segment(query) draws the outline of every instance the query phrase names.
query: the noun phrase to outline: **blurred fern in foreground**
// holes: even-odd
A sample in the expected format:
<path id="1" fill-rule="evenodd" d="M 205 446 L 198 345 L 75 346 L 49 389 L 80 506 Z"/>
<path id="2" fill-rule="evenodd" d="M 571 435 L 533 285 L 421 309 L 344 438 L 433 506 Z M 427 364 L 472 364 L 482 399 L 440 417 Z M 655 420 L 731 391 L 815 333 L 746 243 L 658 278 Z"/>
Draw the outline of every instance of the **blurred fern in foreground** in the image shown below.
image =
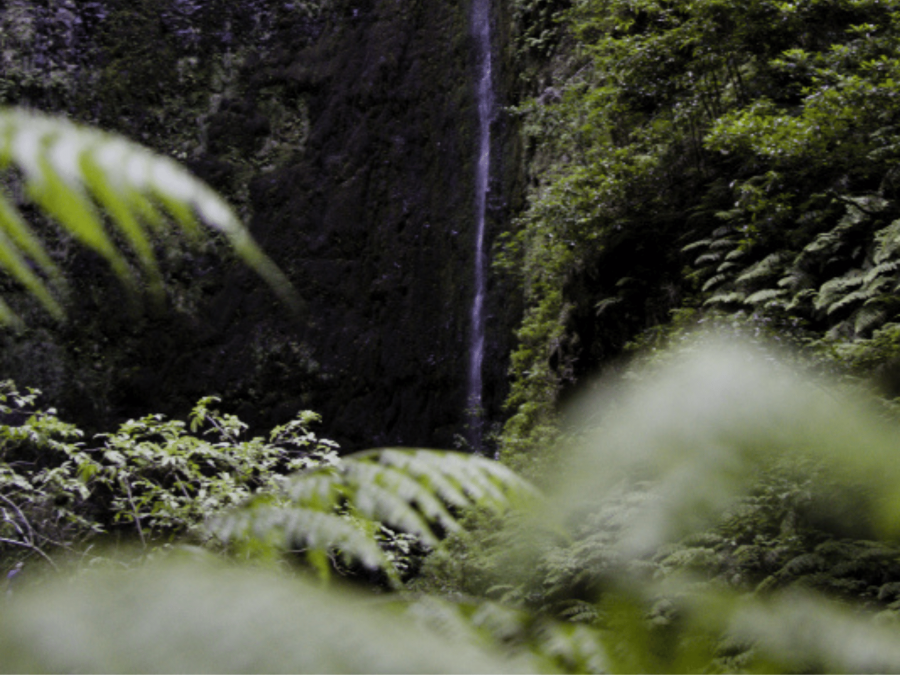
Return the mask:
<path id="1" fill-rule="evenodd" d="M 605 670 L 616 672 L 788 671 L 895 671 L 900 669 L 900 601 L 900 547 L 897 543 L 900 490 L 897 442 L 900 429 L 881 404 L 865 401 L 862 394 L 800 372 L 797 361 L 730 337 L 695 339 L 630 373 L 624 382 L 583 397 L 569 413 L 570 442 L 555 452 L 561 465 L 540 518 L 529 517 L 499 533 L 493 528 L 462 536 L 447 554 L 437 551 L 427 564 L 420 589 L 451 590 L 498 599 L 531 613 L 576 621 L 592 632 L 604 655 Z"/>
<path id="2" fill-rule="evenodd" d="M 0 107 L 0 170 L 24 185 L 24 193 L 43 213 L 53 218 L 70 237 L 103 257 L 121 281 L 134 292 L 141 286 L 130 260 L 140 267 L 145 285 L 158 300 L 163 294 L 163 281 L 154 250 L 167 233 L 181 230 L 196 240 L 206 235 L 202 224 L 221 233 L 244 262 L 254 269 L 289 306 L 296 307 L 299 302 L 293 287 L 276 265 L 262 252 L 227 202 L 208 186 L 172 160 L 121 137 L 28 110 Z M 46 249 L 43 233 L 39 234 L 24 218 L 16 203 L 25 201 L 23 195 L 16 201 L 0 182 L 0 268 L 25 287 L 53 316 L 62 317 L 66 285 L 61 271 Z M 0 298 L 0 322 L 19 326 L 22 322 Z"/>
<path id="3" fill-rule="evenodd" d="M 0 617 L 0 672 L 312 672 L 389 672 L 526 672 L 527 661 L 509 659 L 470 644 L 451 643 L 418 627 L 406 617 L 348 593 L 327 592 L 297 580 L 259 570 L 241 569 L 205 562 L 172 561 L 142 569 L 86 572 L 70 580 L 61 579 L 12 598 Z"/>
<path id="4" fill-rule="evenodd" d="M 285 478 L 279 489 L 213 519 L 210 530 L 240 551 L 241 545 L 303 550 L 313 558 L 349 558 L 391 574 L 375 530 L 382 522 L 435 547 L 413 593 L 382 594 L 366 601 L 269 572 L 181 563 L 124 571 L 84 570 L 70 578 L 24 582 L 0 617 L 0 650 L 3 670 L 417 671 L 718 672 L 875 672 L 900 670 L 900 468 L 896 461 L 898 425 L 882 408 L 859 400 L 861 396 L 802 374 L 762 348 L 704 339 L 662 357 L 624 383 L 582 401 L 573 411 L 572 443 L 558 450 L 563 465 L 539 510 L 503 511 L 534 490 L 501 466 L 477 457 L 416 450 L 373 450 Z M 483 524 L 470 535 L 457 534 L 464 509 L 465 525 Z"/>

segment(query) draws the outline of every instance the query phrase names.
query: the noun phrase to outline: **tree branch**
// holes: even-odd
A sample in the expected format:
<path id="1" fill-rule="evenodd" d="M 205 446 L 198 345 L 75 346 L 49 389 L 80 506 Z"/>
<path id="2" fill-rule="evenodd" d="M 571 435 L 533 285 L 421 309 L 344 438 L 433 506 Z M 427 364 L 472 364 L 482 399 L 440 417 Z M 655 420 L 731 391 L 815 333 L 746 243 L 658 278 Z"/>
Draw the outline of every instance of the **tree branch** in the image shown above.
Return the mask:
<path id="1" fill-rule="evenodd" d="M 59 569 L 49 556 L 38 547 L 31 543 L 14 540 L 2 537 L 0 537 L 0 543 L 4 543 L 27 548 L 37 553 L 42 557 L 57 571 L 59 571 Z"/>

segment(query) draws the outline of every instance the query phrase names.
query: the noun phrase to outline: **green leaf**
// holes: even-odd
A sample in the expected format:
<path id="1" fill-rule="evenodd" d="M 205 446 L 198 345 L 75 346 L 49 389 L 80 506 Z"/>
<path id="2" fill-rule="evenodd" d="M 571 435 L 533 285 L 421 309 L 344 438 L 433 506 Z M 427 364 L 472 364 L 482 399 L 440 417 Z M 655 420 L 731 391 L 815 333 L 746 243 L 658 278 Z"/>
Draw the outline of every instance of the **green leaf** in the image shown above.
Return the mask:
<path id="1" fill-rule="evenodd" d="M 269 540 L 272 532 L 283 533 L 285 545 L 298 543 L 310 551 L 338 550 L 370 567 L 393 573 L 377 546 L 376 529 L 365 523 L 383 523 L 395 529 L 415 535 L 427 544 L 436 544 L 438 540 L 433 528 L 437 524 L 447 533 L 460 529 L 458 517 L 449 507 L 456 509 L 479 507 L 498 513 L 537 496 L 536 489 L 500 463 L 480 457 L 461 453 L 427 450 L 383 449 L 367 451 L 343 457 L 338 465 L 297 473 L 285 482 L 282 498 L 273 501 L 269 496 L 255 500 L 243 508 L 214 519 L 210 526 L 210 532 L 226 543 L 251 538 Z M 338 515 L 339 508 L 348 510 L 351 519 L 343 522 Z M 352 518 L 364 519 L 354 525 Z"/>
<path id="2" fill-rule="evenodd" d="M 199 222 L 223 234 L 237 254 L 260 275 L 286 304 L 297 310 L 300 300 L 286 277 L 260 249 L 229 206 L 218 194 L 170 159 L 117 136 L 31 111 L 0 107 L 0 166 L 17 169 L 24 181 L 27 194 L 72 237 L 104 258 L 125 286 L 136 292 L 140 282 L 107 230 L 98 205 L 136 257 L 147 279 L 150 292 L 158 299 L 162 297 L 162 281 L 150 241 L 150 233 L 159 235 L 171 230 L 162 213 L 164 209 L 181 230 L 197 241 L 206 231 Z M 0 266 L 26 287 L 54 316 L 62 315 L 61 305 L 38 276 L 29 270 L 25 258 L 30 258 L 55 285 L 61 287 L 61 276 L 36 235 L 9 200 L 0 193 L 0 226 L 7 239 L 0 239 Z M 14 321 L 0 305 L 0 320 Z"/>

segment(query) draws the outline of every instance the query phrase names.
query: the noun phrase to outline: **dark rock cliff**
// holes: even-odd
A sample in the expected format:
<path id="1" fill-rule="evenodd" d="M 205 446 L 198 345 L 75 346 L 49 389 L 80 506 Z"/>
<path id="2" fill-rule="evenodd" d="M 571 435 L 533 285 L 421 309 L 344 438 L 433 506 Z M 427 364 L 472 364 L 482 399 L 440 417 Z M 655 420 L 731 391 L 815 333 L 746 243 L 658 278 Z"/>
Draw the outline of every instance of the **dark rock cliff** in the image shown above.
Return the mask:
<path id="1" fill-rule="evenodd" d="M 261 283 L 218 248 L 190 252 L 164 261 L 170 287 L 169 308 L 157 313 L 123 311 L 119 292 L 99 263 L 86 253 L 61 252 L 76 281 L 77 304 L 67 325 L 54 326 L 34 312 L 26 334 L 1 336 L 0 373 L 24 385 L 41 387 L 63 414 L 97 430 L 125 417 L 157 412 L 182 416 L 199 396 L 216 392 L 225 406 L 258 428 L 287 421 L 302 407 L 322 413 L 323 431 L 350 449 L 379 444 L 451 445 L 465 420 L 465 360 L 472 281 L 474 112 L 468 3 L 442 0 L 324 0 L 288 3 L 171 0 L 11 1 L 0 13 L 4 73 L 0 81 L 0 101 L 56 110 L 116 130 L 178 158 L 235 203 L 262 245 L 294 282 L 307 304 L 302 316 L 289 316 Z M 486 371 L 486 405 L 495 415 L 503 398 L 510 326 L 518 306 L 512 291 L 495 286 Z M 511 207 L 504 196 L 515 182 L 514 160 L 499 154 L 492 198 L 492 228 L 497 230 Z M 502 114 L 497 121 L 499 145 L 513 135 Z"/>

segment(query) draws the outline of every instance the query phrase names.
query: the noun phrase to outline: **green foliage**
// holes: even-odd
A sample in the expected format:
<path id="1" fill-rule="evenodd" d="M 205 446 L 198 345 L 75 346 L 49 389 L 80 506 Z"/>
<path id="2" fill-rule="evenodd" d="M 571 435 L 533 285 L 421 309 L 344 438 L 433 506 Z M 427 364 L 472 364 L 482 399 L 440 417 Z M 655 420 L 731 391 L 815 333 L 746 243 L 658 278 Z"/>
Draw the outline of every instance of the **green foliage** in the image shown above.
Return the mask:
<path id="1" fill-rule="evenodd" d="M 28 196 L 44 213 L 52 217 L 76 241 L 104 258 L 122 282 L 135 291 L 138 287 L 135 265 L 140 268 L 149 291 L 159 300 L 164 291 L 151 240 L 165 241 L 172 231 L 172 220 L 195 241 L 204 234 L 198 221 L 220 232 L 244 261 L 259 273 L 283 300 L 295 307 L 298 301 L 288 280 L 259 248 L 230 207 L 219 195 L 174 162 L 123 138 L 29 111 L 12 108 L 0 110 L 0 169 L 16 169 Z M 32 293 L 53 316 L 61 317 L 65 288 L 60 270 L 50 257 L 40 235 L 23 218 L 12 197 L 0 190 L 0 267 Z M 20 326 L 19 319 L 5 303 L 0 304 L 0 321 Z M 101 209 L 115 230 L 110 233 L 101 214 Z"/>
<path id="2" fill-rule="evenodd" d="M 534 665 L 524 658 L 511 659 L 472 643 L 450 641 L 417 625 L 409 617 L 350 594 L 319 589 L 307 582 L 266 571 L 231 567 L 202 558 L 195 560 L 178 558 L 135 570 L 106 569 L 86 572 L 75 578 L 50 580 L 15 594 L 0 616 L 0 669 L 4 672 L 268 672 L 353 673 L 534 672 Z"/>
<path id="3" fill-rule="evenodd" d="M 477 507 L 500 513 L 518 501 L 534 496 L 534 489 L 502 464 L 480 457 L 461 453 L 402 449 L 385 449 L 344 456 L 339 463 L 297 473 L 283 481 L 279 495 L 267 494 L 256 498 L 235 512 L 218 517 L 211 525 L 211 532 L 225 543 L 237 543 L 240 548 L 272 544 L 283 550 L 302 550 L 326 578 L 331 570 L 327 555 L 336 551 L 347 565 L 357 561 L 367 568 L 384 572 L 393 583 L 398 582 L 409 554 L 409 545 L 415 541 L 430 547 L 438 544 L 440 537 L 459 530 L 461 526 L 455 513 Z"/>
<path id="4" fill-rule="evenodd" d="M 30 409 L 39 392 L 33 389 L 23 396 L 10 381 L 5 381 L 0 384 L 0 412 L 5 418 L 28 417 L 19 425 L 0 424 L 0 513 L 3 519 L 0 525 L 0 543 L 4 561 L 36 554 L 49 561 L 48 551 L 58 547 L 70 548 L 102 528 L 83 508 L 90 496 L 81 468 L 91 463 L 81 451 L 80 438 L 84 435 L 79 429 L 58 419 L 53 409 L 31 414 Z"/>
<path id="5" fill-rule="evenodd" d="M 213 515 L 246 502 L 254 492 L 274 492 L 283 473 L 301 469 L 338 463 L 335 443 L 316 437 L 307 427 L 319 418 L 307 410 L 290 423 L 274 428 L 269 438 L 239 439 L 246 426 L 235 417 L 210 408 L 218 399 L 210 396 L 200 400 L 190 415 L 190 424 L 153 415 L 123 423 L 116 432 L 95 437 L 98 446 L 86 447 L 81 430 L 60 420 L 53 409 L 35 410 L 36 389 L 22 396 L 11 382 L 4 382 L 0 402 L 9 422 L 0 426 L 0 499 L 3 517 L 1 542 L 5 558 L 21 558 L 23 554 L 36 554 L 46 559 L 61 548 L 74 551 L 94 535 L 110 531 L 132 531 L 146 547 L 189 535 L 206 539 L 205 522 Z"/>
<path id="6" fill-rule="evenodd" d="M 687 341 L 676 351 L 660 352 L 621 384 L 584 396 L 571 413 L 580 434 L 565 447 L 566 467 L 547 490 L 551 500 L 540 517 L 509 521 L 499 532 L 496 523 L 472 530 L 463 546 L 435 553 L 426 567 L 426 588 L 484 594 L 537 615 L 578 621 L 601 651 L 607 672 L 797 672 L 866 672 L 896 669 L 897 574 L 900 551 L 896 543 L 899 476 L 894 467 L 896 420 L 886 419 L 881 404 L 861 402 L 859 389 L 843 390 L 819 379 L 797 377 L 798 359 L 782 359 L 757 345 L 742 345 L 733 333 L 724 342 L 708 338 Z M 797 632 L 787 618 L 816 629 Z"/>
<path id="7" fill-rule="evenodd" d="M 59 420 L 53 410 L 33 411 L 37 390 L 23 396 L 7 381 L 2 394 L 15 423 L 0 426 L 4 443 L 0 466 L 0 500 L 4 522 L 0 541 L 8 561 L 38 555 L 49 562 L 60 549 L 75 552 L 104 532 L 133 533 L 145 549 L 187 538 L 249 558 L 277 559 L 300 551 L 324 579 L 335 569 L 346 574 L 356 565 L 383 574 L 392 585 L 414 572 L 416 557 L 448 534 L 460 530 L 459 514 L 477 506 L 498 513 L 535 494 L 533 488 L 500 463 L 475 456 L 449 452 L 391 449 L 365 452 L 339 458 L 335 443 L 318 437 L 308 429 L 319 417 L 305 410 L 289 423 L 274 428 L 266 438 L 241 439 L 246 424 L 213 408 L 218 397 L 201 398 L 186 422 L 153 415 L 123 423 L 116 432 L 95 436 L 96 447 L 85 447 L 82 431 Z"/>
<path id="8" fill-rule="evenodd" d="M 127 569 L 84 569 L 69 579 L 36 578 L 18 585 L 0 621 L 0 646 L 8 669 L 169 670 L 359 670 L 355 656 L 364 651 L 366 671 L 562 670 L 568 672 L 700 672 L 893 671 L 900 663 L 897 642 L 900 474 L 894 464 L 896 421 L 829 382 L 797 376 L 796 363 L 728 336 L 726 345 L 711 336 L 685 342 L 679 351 L 662 353 L 621 384 L 583 398 L 572 411 L 573 433 L 564 462 L 539 509 L 507 509 L 516 492 L 531 500 L 533 490 L 501 466 L 482 458 L 414 450 L 376 450 L 307 469 L 281 483 L 278 490 L 220 518 L 213 529 L 254 530 L 248 539 L 278 547 L 301 546 L 340 556 L 342 546 L 362 557 L 345 524 L 365 532 L 379 518 L 436 546 L 414 595 L 396 594 L 378 607 L 268 571 L 240 569 L 202 562 L 209 553 L 192 552 L 193 562 L 113 563 Z M 209 411 L 210 399 L 200 402 L 193 418 L 232 444 L 242 426 L 234 418 Z M 31 402 L 8 389 L 9 411 Z M 292 443 L 310 441 L 301 422 Z M 285 626 L 300 632 L 302 639 L 286 639 Z M 157 435 L 182 433 L 162 424 Z M 439 546 L 442 531 L 458 532 Z M 455 507 L 470 512 L 461 523 Z M 372 552 L 372 565 L 386 565 Z"/>
<path id="9" fill-rule="evenodd" d="M 450 600 L 434 596 L 418 596 L 405 604 L 405 613 L 419 623 L 453 643 L 484 645 L 495 649 L 499 646 L 512 657 L 529 656 L 534 664 L 549 672 L 603 672 L 607 664 L 606 656 L 594 633 L 586 627 L 568 622 L 555 620 L 503 604 L 474 598 Z"/>
<path id="10" fill-rule="evenodd" d="M 211 515 L 244 502 L 255 492 L 274 490 L 280 472 L 337 461 L 334 442 L 317 439 L 306 426 L 319 418 L 306 410 L 290 423 L 273 429 L 268 440 L 258 437 L 245 441 L 239 438 L 246 425 L 232 415 L 224 415 L 208 407 L 219 398 L 207 397 L 198 402 L 190 416 L 190 433 L 182 421 L 165 419 L 159 414 L 124 423 L 115 434 L 97 436 L 104 439 L 103 446 L 96 451 L 107 465 L 92 476 L 92 485 L 106 487 L 114 496 L 110 506 L 115 515 L 112 522 L 133 523 L 144 542 L 146 528 L 156 537 L 163 535 L 201 534 L 205 522 Z M 193 435 L 203 429 L 203 436 Z"/>
<path id="11" fill-rule="evenodd" d="M 551 54 L 558 45 L 561 38 L 561 32 L 558 25 L 558 18 L 564 9 L 568 8 L 569 2 L 564 0 L 517 0 L 512 4 L 513 18 L 517 31 L 517 44 L 520 55 L 536 58 L 546 57 Z"/>
<path id="12" fill-rule="evenodd" d="M 523 133 L 542 163 L 516 234 L 506 239 L 500 265 L 521 275 L 527 306 L 512 367 L 511 419 L 503 441 L 511 454 L 529 450 L 528 432 L 552 417 L 559 392 L 610 362 L 637 334 L 669 321 L 672 310 L 697 309 L 755 316 L 770 323 L 801 328 L 830 343 L 825 349 L 839 360 L 849 345 L 896 321 L 897 256 L 896 115 L 898 16 L 895 3 L 844 0 L 783 3 L 710 0 L 680 4 L 655 0 L 579 0 L 565 13 L 560 28 L 570 42 L 565 55 L 551 59 L 541 77 L 550 80 L 555 96 L 542 95 L 519 106 Z M 538 392 L 533 383 L 536 375 L 551 385 Z"/>

